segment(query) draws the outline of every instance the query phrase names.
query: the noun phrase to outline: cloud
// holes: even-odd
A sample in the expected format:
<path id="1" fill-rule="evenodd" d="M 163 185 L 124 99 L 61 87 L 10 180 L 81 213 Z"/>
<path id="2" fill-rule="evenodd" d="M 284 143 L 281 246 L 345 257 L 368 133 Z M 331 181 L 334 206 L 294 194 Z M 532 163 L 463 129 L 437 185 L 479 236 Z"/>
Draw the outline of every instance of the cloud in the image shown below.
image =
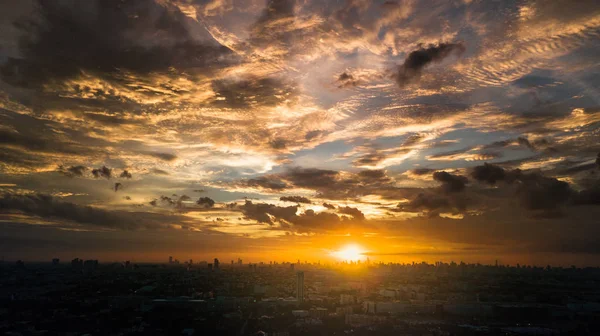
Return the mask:
<path id="1" fill-rule="evenodd" d="M 250 187 L 256 187 L 265 189 L 276 190 L 283 190 L 289 187 L 289 185 L 283 181 L 274 177 L 273 178 L 264 176 L 247 180 L 245 184 Z"/>
<path id="2" fill-rule="evenodd" d="M 453 53 L 462 54 L 465 50 L 463 43 L 440 43 L 437 45 L 430 45 L 426 48 L 421 47 L 420 49 L 411 52 L 407 57 L 402 65 L 398 67 L 398 72 L 394 74 L 394 78 L 400 87 L 404 87 L 406 85 L 419 79 L 424 68 L 431 63 L 439 63 Z"/>
<path id="3" fill-rule="evenodd" d="M 221 46 L 205 34 L 202 40 L 191 34 L 186 25 L 190 20 L 176 8 L 151 1 L 136 0 L 124 3 L 114 0 L 93 0 L 85 2 L 38 1 L 38 17 L 25 19 L 17 23 L 23 34 L 20 45 L 21 58 L 12 58 L 0 68 L 3 79 L 12 84 L 28 87 L 39 87 L 45 83 L 79 77 L 84 72 L 96 73 L 102 76 L 113 75 L 116 80 L 120 71 L 129 71 L 138 74 L 147 74 L 158 71 L 167 71 L 171 68 L 188 69 L 201 69 L 208 70 L 223 63 L 214 62 L 221 56 L 229 54 L 230 50 Z"/>
<path id="4" fill-rule="evenodd" d="M 338 76 L 337 81 L 338 88 L 342 88 L 353 87 L 357 86 L 360 82 L 359 80 L 355 78 L 352 74 L 347 72 L 343 72 Z"/>
<path id="5" fill-rule="evenodd" d="M 215 201 L 208 197 L 200 197 L 196 202 L 196 204 L 200 205 L 200 206 L 208 208 L 212 208 L 214 206 L 215 202 Z"/>
<path id="6" fill-rule="evenodd" d="M 281 207 L 270 204 L 262 203 L 254 203 L 248 200 L 246 200 L 244 204 L 240 208 L 245 217 L 249 219 L 253 219 L 261 223 L 265 223 L 273 225 L 277 219 L 283 219 L 291 222 L 296 215 L 298 207 L 297 206 Z"/>
<path id="7" fill-rule="evenodd" d="M 446 192 L 450 193 L 457 192 L 464 190 L 465 186 L 468 182 L 467 178 L 463 176 L 451 174 L 443 171 L 440 171 L 433 173 L 433 178 L 437 181 L 442 183 L 442 189 Z"/>
<path id="8" fill-rule="evenodd" d="M 152 173 L 158 175 L 169 175 L 169 173 L 167 171 L 155 168 L 154 168 L 149 171 Z"/>
<path id="9" fill-rule="evenodd" d="M 428 212 L 432 212 L 436 214 L 442 210 L 452 210 L 452 206 L 450 200 L 446 197 L 433 193 L 427 193 L 421 192 L 414 197 L 410 202 L 406 204 L 400 203 L 397 207 L 402 211 L 418 211 L 425 210 Z"/>
<path id="10" fill-rule="evenodd" d="M 472 172 L 471 176 L 478 181 L 493 185 L 500 181 L 510 183 L 514 183 L 516 187 L 516 195 L 520 205 L 529 210 L 542 210 L 547 211 L 556 210 L 559 206 L 567 204 L 576 194 L 568 183 L 551 177 L 547 177 L 538 172 L 527 173 L 518 169 L 510 170 L 506 170 L 500 167 L 486 163 L 482 166 L 475 167 Z"/>
<path id="11" fill-rule="evenodd" d="M 77 223 L 112 229 L 120 229 L 129 230 L 167 227 L 169 221 L 177 220 L 179 218 L 173 217 L 167 217 L 163 215 L 147 213 L 120 211 L 111 211 L 93 207 L 64 201 L 59 198 L 48 195 L 40 194 L 30 194 L 26 195 L 10 194 L 3 194 L 0 198 L 0 208 L 5 212 L 21 212 L 28 215 L 37 216 L 44 218 L 67 220 Z"/>
<path id="12" fill-rule="evenodd" d="M 105 167 L 107 166 L 103 166 L 100 168 L 94 169 L 93 168 L 92 173 L 95 178 L 103 177 L 109 179 L 112 177 L 112 169 Z"/>
<path id="13" fill-rule="evenodd" d="M 247 199 L 244 205 L 237 207 L 244 215 L 245 219 L 252 219 L 261 223 L 265 223 L 273 226 L 278 223 L 278 229 L 302 232 L 324 232 L 344 229 L 362 224 L 367 225 L 363 222 L 364 216 L 358 209 L 352 208 L 348 208 L 349 214 L 353 216 L 352 220 L 346 217 L 341 218 L 335 214 L 327 212 L 316 212 L 311 209 L 307 209 L 304 213 L 298 214 L 298 206 L 282 207 L 265 203 L 253 203 Z"/>
<path id="14" fill-rule="evenodd" d="M 471 175 L 472 178 L 478 181 L 487 183 L 492 185 L 499 181 L 504 181 L 506 177 L 505 170 L 501 167 L 492 164 L 484 163 L 484 165 L 475 167 L 472 172 Z"/>
<path id="15" fill-rule="evenodd" d="M 340 207 L 338 208 L 338 212 L 342 214 L 351 215 L 354 219 L 359 220 L 365 220 L 365 217 L 363 213 L 357 208 L 346 206 L 344 207 Z"/>
<path id="16" fill-rule="evenodd" d="M 328 203 L 324 203 L 321 205 L 327 209 L 331 210 L 335 209 L 335 206 L 331 204 Z"/>
<path id="17" fill-rule="evenodd" d="M 573 196 L 573 191 L 568 183 L 554 178 L 545 177 L 538 173 L 532 173 L 528 174 L 520 174 L 518 178 L 521 183 L 516 191 L 523 206 L 532 210 L 555 210 L 558 206 L 567 202 Z"/>
<path id="18" fill-rule="evenodd" d="M 215 94 L 212 104 L 217 107 L 240 108 L 247 108 L 261 106 L 276 106 L 294 98 L 297 89 L 291 84 L 277 78 L 235 78 L 233 79 L 219 79 L 212 81 L 211 87 Z"/>
<path id="19" fill-rule="evenodd" d="M 132 174 L 129 171 L 125 170 L 120 174 L 120 176 L 118 177 L 123 178 L 130 179 L 132 178 Z"/>
<path id="20" fill-rule="evenodd" d="M 177 159 L 177 155 L 169 153 L 160 153 L 150 152 L 146 154 L 152 157 L 157 158 L 164 161 L 173 161 Z"/>
<path id="21" fill-rule="evenodd" d="M 117 192 L 120 188 L 121 190 L 123 186 L 122 183 L 117 182 L 117 183 L 114 184 L 114 191 Z"/>
<path id="22" fill-rule="evenodd" d="M 75 166 L 65 167 L 61 166 L 59 167 L 59 171 L 66 176 L 71 177 L 82 177 L 84 173 L 88 170 L 88 168 L 84 166 L 78 165 L 79 166 Z"/>
<path id="23" fill-rule="evenodd" d="M 230 185 L 237 187 L 252 187 L 274 191 L 279 191 L 296 188 L 307 189 L 315 191 L 320 198 L 336 199 L 342 199 L 355 198 L 368 195 L 379 195 L 386 198 L 394 199 L 401 198 L 414 194 L 415 190 L 410 188 L 401 188 L 396 186 L 394 180 L 388 176 L 385 170 L 364 170 L 357 173 L 351 173 L 325 169 L 293 167 L 282 173 L 265 175 L 258 178 L 234 182 Z"/>
<path id="24" fill-rule="evenodd" d="M 284 201 L 298 203 L 303 203 L 310 204 L 312 203 L 311 200 L 305 197 L 301 196 L 283 196 L 279 198 L 281 199 L 279 200 Z"/>

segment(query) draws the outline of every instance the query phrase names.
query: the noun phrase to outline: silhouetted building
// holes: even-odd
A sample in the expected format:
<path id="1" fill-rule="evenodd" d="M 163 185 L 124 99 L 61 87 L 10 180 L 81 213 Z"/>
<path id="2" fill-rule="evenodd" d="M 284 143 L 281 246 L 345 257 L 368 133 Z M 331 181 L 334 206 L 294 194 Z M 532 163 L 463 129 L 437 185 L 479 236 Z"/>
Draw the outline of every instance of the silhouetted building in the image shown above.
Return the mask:
<path id="1" fill-rule="evenodd" d="M 98 260 L 86 260 L 83 264 L 83 266 L 84 270 L 88 271 L 92 271 L 97 269 L 98 265 Z"/>
<path id="2" fill-rule="evenodd" d="M 304 300 L 304 272 L 300 271 L 298 272 L 297 273 L 297 301 L 299 302 L 303 302 Z"/>
<path id="3" fill-rule="evenodd" d="M 219 260 L 216 258 L 214 258 L 214 269 L 217 270 L 219 269 Z"/>
<path id="4" fill-rule="evenodd" d="M 208 263 L 207 267 L 208 265 L 208 270 L 212 270 L 213 268 L 213 264 L 212 263 Z"/>
<path id="5" fill-rule="evenodd" d="M 59 265 L 60 260 L 57 258 L 53 258 L 52 261 L 52 265 L 57 266 L 55 265 Z"/>
<path id="6" fill-rule="evenodd" d="M 79 259 L 80 258 L 76 258 L 71 261 L 71 265 L 72 269 L 77 270 L 81 270 L 83 267 L 83 260 Z"/>
<path id="7" fill-rule="evenodd" d="M 173 257 L 171 256 L 169 256 L 169 264 L 172 264 L 173 262 Z"/>

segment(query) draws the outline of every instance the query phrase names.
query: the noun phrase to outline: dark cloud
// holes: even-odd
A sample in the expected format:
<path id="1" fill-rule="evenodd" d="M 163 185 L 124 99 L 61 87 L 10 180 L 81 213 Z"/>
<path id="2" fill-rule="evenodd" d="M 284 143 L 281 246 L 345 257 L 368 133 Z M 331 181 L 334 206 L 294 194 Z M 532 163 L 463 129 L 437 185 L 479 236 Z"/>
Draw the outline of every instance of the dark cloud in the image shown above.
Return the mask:
<path id="1" fill-rule="evenodd" d="M 446 192 L 450 193 L 457 192 L 464 190 L 465 186 L 468 182 L 467 178 L 463 176 L 451 174 L 443 171 L 440 171 L 433 173 L 433 178 L 437 181 L 442 183 L 442 189 Z"/>
<path id="2" fill-rule="evenodd" d="M 287 221 L 292 221 L 296 214 L 298 208 L 297 206 L 281 207 L 265 203 L 254 203 L 248 200 L 246 200 L 244 205 L 240 207 L 240 208 L 246 219 L 252 219 L 257 221 L 260 223 L 266 223 L 272 225 L 274 224 L 276 219 L 283 219 Z"/>
<path id="3" fill-rule="evenodd" d="M 425 210 L 429 212 L 437 211 L 442 210 L 449 210 L 453 208 L 448 198 L 437 194 L 431 193 L 418 193 L 410 202 L 406 204 L 402 203 L 397 206 L 402 211 L 409 211 L 411 212 Z"/>
<path id="4" fill-rule="evenodd" d="M 33 116 L 25 114 L 21 114 L 0 108 L 0 122 L 4 127 L 0 131 L 0 145 L 3 151 L 19 151 L 23 153 L 22 155 L 42 153 L 68 155 L 91 156 L 104 153 L 104 148 L 109 145 L 109 141 L 90 137 L 86 132 L 65 128 L 63 124 L 51 120 L 43 119 L 39 119 Z M 38 155 L 37 159 L 39 165 L 44 163 L 43 157 Z M 15 163 L 24 160 L 16 158 Z M 61 129 L 61 133 L 56 131 Z M 11 161 L 5 161 L 7 164 Z"/>
<path id="5" fill-rule="evenodd" d="M 295 230 L 299 232 L 310 232 L 336 230 L 348 228 L 349 226 L 361 223 L 364 218 L 356 219 L 361 215 L 360 211 L 353 210 L 349 210 L 354 218 L 341 217 L 333 213 L 325 212 L 316 213 L 312 208 L 307 210 L 303 213 L 297 216 L 298 206 L 282 207 L 270 204 L 262 203 L 253 203 L 247 200 L 243 206 L 239 207 L 246 219 L 252 219 L 262 223 L 266 223 L 272 225 L 279 223 L 282 229 L 291 230 Z"/>
<path id="6" fill-rule="evenodd" d="M 349 207 L 350 206 L 347 206 L 343 207 L 339 207 L 338 210 L 339 213 L 349 215 L 353 217 L 354 219 L 359 220 L 365 220 L 365 217 L 363 213 L 357 208 Z"/>
<path id="7" fill-rule="evenodd" d="M 506 177 L 505 170 L 501 167 L 492 164 L 484 163 L 484 165 L 475 167 L 472 172 L 471 175 L 472 178 L 478 181 L 487 183 L 492 185 L 499 181 L 504 181 Z"/>
<path id="8" fill-rule="evenodd" d="M 331 170 L 326 170 L 314 168 L 292 168 L 284 175 L 285 179 L 297 186 L 303 188 L 318 189 L 327 186 L 333 186 L 338 178 L 339 172 Z"/>
<path id="9" fill-rule="evenodd" d="M 109 179 L 112 177 L 112 169 L 105 167 L 107 166 L 103 166 L 100 168 L 94 169 L 93 168 L 92 173 L 95 178 L 103 177 Z"/>
<path id="10" fill-rule="evenodd" d="M 120 211 L 111 211 L 73 203 L 48 195 L 40 194 L 21 195 L 9 194 L 3 194 L 0 198 L 0 209 L 4 212 L 20 212 L 30 215 L 50 219 L 57 219 L 66 220 L 82 224 L 86 224 L 105 228 L 130 230 L 134 229 L 166 227 L 167 218 L 165 216 L 151 213 L 143 213 Z M 173 216 L 171 220 L 176 219 Z"/>
<path id="11" fill-rule="evenodd" d="M 328 203 L 324 203 L 321 205 L 327 209 L 331 210 L 335 209 L 335 206 L 331 204 Z"/>
<path id="12" fill-rule="evenodd" d="M 600 153 L 598 153 L 597 157 L 595 162 L 599 169 L 600 167 Z"/>
<path id="13" fill-rule="evenodd" d="M 357 159 L 352 162 L 353 165 L 359 167 L 367 167 L 372 166 L 370 167 L 376 166 L 387 158 L 387 155 L 377 151 L 375 151 L 361 156 Z"/>
<path id="14" fill-rule="evenodd" d="M 285 201 L 299 203 L 303 203 L 310 204 L 312 203 L 311 200 L 305 197 L 301 196 L 284 196 L 279 198 L 281 201 Z"/>
<path id="15" fill-rule="evenodd" d="M 296 90 L 292 84 L 276 78 L 246 78 L 244 79 L 220 79 L 212 81 L 212 88 L 215 93 L 215 98 L 212 104 L 218 107 L 235 108 L 245 108 L 257 106 L 275 106 L 281 104 L 295 96 Z"/>
<path id="16" fill-rule="evenodd" d="M 114 191 L 116 192 L 120 189 L 122 189 L 123 185 L 120 183 L 118 182 L 114 184 Z"/>
<path id="17" fill-rule="evenodd" d="M 285 189 L 289 187 L 285 182 L 279 179 L 275 178 L 270 178 L 263 176 L 251 179 L 246 181 L 246 185 L 250 187 L 257 187 L 266 189 L 277 190 L 281 190 Z"/>
<path id="18" fill-rule="evenodd" d="M 406 197 L 408 195 L 413 195 L 416 189 L 412 188 L 402 188 L 396 187 L 393 179 L 389 177 L 384 170 L 364 170 L 358 173 L 341 173 L 337 171 L 312 168 L 304 168 L 294 167 L 282 173 L 267 175 L 254 179 L 235 182 L 234 185 L 244 187 L 251 186 L 264 188 L 279 191 L 294 187 L 314 190 L 320 198 L 337 199 L 343 199 L 354 198 L 369 195 L 380 195 L 386 198 L 394 199 Z"/>
<path id="19" fill-rule="evenodd" d="M 338 215 L 327 212 L 322 212 L 316 213 L 313 209 L 308 209 L 302 214 L 293 218 L 292 222 L 294 225 L 294 229 L 299 232 L 314 232 L 336 230 L 344 230 L 353 225 L 357 225 L 358 224 L 356 220 L 345 217 L 340 218 Z"/>
<path id="20" fill-rule="evenodd" d="M 427 168 L 417 168 L 412 170 L 411 169 L 411 173 L 415 175 L 420 176 L 430 174 L 434 172 L 435 170 Z"/>
<path id="21" fill-rule="evenodd" d="M 506 170 L 501 167 L 486 163 L 482 166 L 474 167 L 471 175 L 475 180 L 493 185 L 501 181 L 515 184 L 517 198 L 521 206 L 530 210 L 541 210 L 545 211 L 556 210 L 559 206 L 567 204 L 576 194 L 568 183 L 552 177 L 547 177 L 538 172 L 533 172 L 527 173 L 518 169 L 510 170 Z"/>
<path id="22" fill-rule="evenodd" d="M 152 157 L 157 158 L 164 161 L 173 161 L 177 159 L 177 157 L 175 154 L 167 153 L 156 153 L 153 152 L 149 153 L 145 153 L 148 155 Z"/>
<path id="23" fill-rule="evenodd" d="M 195 202 L 199 205 L 206 208 L 211 208 L 214 206 L 215 202 L 215 201 L 208 197 L 201 197 Z"/>
<path id="24" fill-rule="evenodd" d="M 343 88 L 354 87 L 359 85 L 360 81 L 351 74 L 347 72 L 343 72 L 343 73 L 339 75 L 336 82 L 337 82 L 338 88 Z"/>
<path id="25" fill-rule="evenodd" d="M 151 169 L 151 173 L 158 175 L 169 175 L 169 173 L 167 171 L 155 168 L 153 169 Z"/>
<path id="26" fill-rule="evenodd" d="M 600 185 L 598 182 L 597 184 L 587 189 L 581 190 L 579 193 L 575 194 L 573 203 L 576 205 L 600 205 Z"/>
<path id="27" fill-rule="evenodd" d="M 526 138 L 524 137 L 520 137 L 516 139 L 519 145 L 524 146 L 532 150 L 536 150 L 535 149 L 534 145 Z"/>
<path id="28" fill-rule="evenodd" d="M 177 202 L 170 197 L 168 196 L 161 195 L 159 199 L 160 199 L 161 202 L 166 204 L 169 205 L 175 205 L 176 203 Z"/>
<path id="29" fill-rule="evenodd" d="M 130 179 L 132 178 L 132 174 L 126 170 L 125 170 L 120 174 L 120 178 L 125 178 Z"/>
<path id="30" fill-rule="evenodd" d="M 61 166 L 59 167 L 59 171 L 66 176 L 71 177 L 82 177 L 83 175 L 88 169 L 87 167 L 79 165 L 80 166 L 75 166 L 65 167 Z"/>
<path id="31" fill-rule="evenodd" d="M 286 141 L 283 139 L 275 139 L 269 142 L 270 146 L 274 149 L 285 149 L 286 147 Z"/>
<path id="32" fill-rule="evenodd" d="M 2 78 L 11 84 L 29 87 L 38 87 L 45 83 L 78 77 L 83 71 L 103 75 L 114 75 L 123 70 L 143 74 L 159 71 L 166 71 L 173 68 L 180 69 L 201 68 L 207 71 L 223 63 L 221 56 L 229 54 L 230 50 L 219 45 L 205 33 L 202 40 L 191 34 L 185 24 L 191 20 L 173 6 L 163 5 L 153 1 L 136 0 L 124 2 L 116 0 L 93 0 L 84 2 L 72 1 L 39 1 L 37 5 L 37 17 L 19 21 L 15 23 L 23 33 L 20 45 L 21 58 L 13 58 L 1 67 Z"/>
<path id="33" fill-rule="evenodd" d="M 557 179 L 543 176 L 538 173 L 531 173 L 527 174 L 520 174 L 518 178 L 521 183 L 516 191 L 522 205 L 526 208 L 533 210 L 553 210 L 565 203 L 573 196 L 573 191 L 568 183 Z"/>
<path id="34" fill-rule="evenodd" d="M 283 48 L 289 48 L 293 47 L 291 44 L 294 34 L 288 27 L 292 27 L 294 18 L 294 11 L 296 0 L 268 0 L 266 7 L 261 15 L 251 28 L 251 34 L 250 43 L 258 47 L 270 46 L 277 45 Z"/>
<path id="35" fill-rule="evenodd" d="M 462 43 L 440 43 L 437 45 L 430 45 L 426 48 L 421 48 L 410 53 L 402 65 L 398 67 L 398 72 L 393 76 L 400 87 L 402 87 L 418 79 L 426 66 L 432 63 L 437 63 L 448 57 L 453 53 L 460 54 L 466 49 Z"/>

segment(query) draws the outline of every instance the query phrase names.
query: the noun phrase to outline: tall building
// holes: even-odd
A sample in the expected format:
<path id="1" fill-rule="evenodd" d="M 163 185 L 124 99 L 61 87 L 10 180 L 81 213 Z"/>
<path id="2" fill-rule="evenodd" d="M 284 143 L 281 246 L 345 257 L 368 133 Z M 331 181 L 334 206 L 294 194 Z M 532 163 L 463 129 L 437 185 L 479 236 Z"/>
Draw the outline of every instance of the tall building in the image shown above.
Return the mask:
<path id="1" fill-rule="evenodd" d="M 219 269 L 219 262 L 218 258 L 214 258 L 214 269 L 217 270 Z"/>
<path id="2" fill-rule="evenodd" d="M 83 260 L 78 258 L 76 258 L 71 261 L 71 265 L 74 270 L 81 270 L 83 267 Z"/>
<path id="3" fill-rule="evenodd" d="M 52 265 L 57 266 L 55 265 L 59 265 L 60 261 L 58 258 L 54 258 L 53 260 L 52 258 Z"/>
<path id="4" fill-rule="evenodd" d="M 300 271 L 298 272 L 297 273 L 297 301 L 299 302 L 303 302 L 304 300 L 304 272 Z"/>
<path id="5" fill-rule="evenodd" d="M 173 262 L 173 257 L 171 256 L 169 256 L 169 264 L 172 264 Z"/>

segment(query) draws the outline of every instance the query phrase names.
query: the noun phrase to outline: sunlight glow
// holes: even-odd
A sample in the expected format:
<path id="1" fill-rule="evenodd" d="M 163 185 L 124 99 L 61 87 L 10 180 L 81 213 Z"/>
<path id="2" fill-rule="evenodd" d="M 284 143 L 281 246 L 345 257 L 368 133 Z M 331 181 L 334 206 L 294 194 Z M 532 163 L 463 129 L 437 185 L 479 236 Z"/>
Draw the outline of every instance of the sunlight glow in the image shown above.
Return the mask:
<path id="1" fill-rule="evenodd" d="M 332 251 L 332 255 L 337 258 L 344 261 L 356 261 L 364 259 L 366 257 L 362 254 L 366 251 L 357 245 L 353 244 L 351 245 L 347 245 L 343 247 L 336 251 Z"/>

